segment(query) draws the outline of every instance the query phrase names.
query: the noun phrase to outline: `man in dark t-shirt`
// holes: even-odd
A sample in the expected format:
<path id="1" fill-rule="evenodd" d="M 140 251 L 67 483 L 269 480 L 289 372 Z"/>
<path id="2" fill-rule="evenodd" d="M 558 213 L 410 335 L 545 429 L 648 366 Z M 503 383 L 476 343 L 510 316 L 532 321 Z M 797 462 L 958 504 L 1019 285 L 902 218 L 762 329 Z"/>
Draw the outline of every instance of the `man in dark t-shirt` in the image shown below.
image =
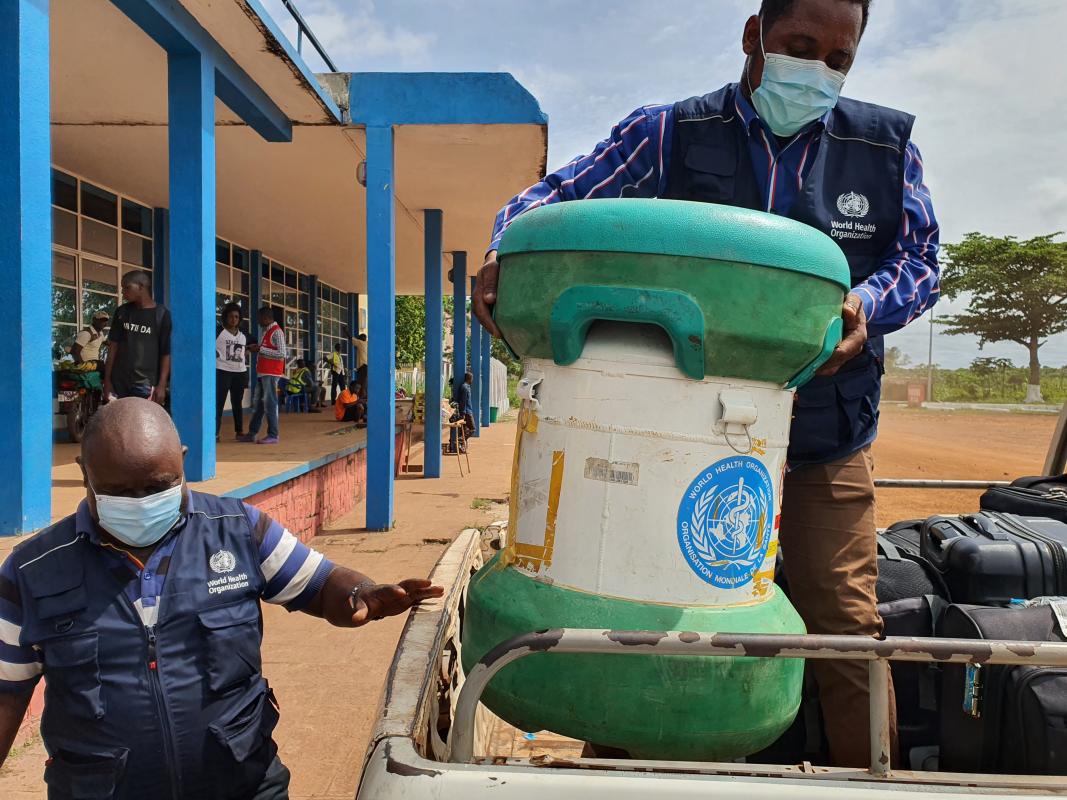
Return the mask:
<path id="1" fill-rule="evenodd" d="M 165 307 L 154 302 L 151 292 L 151 279 L 147 272 L 137 270 L 126 274 L 122 281 L 122 296 L 127 302 L 117 308 L 111 324 L 108 340 L 109 354 L 105 369 L 104 394 L 108 400 L 111 396 L 144 398 L 165 405 L 171 365 L 171 316 Z"/>

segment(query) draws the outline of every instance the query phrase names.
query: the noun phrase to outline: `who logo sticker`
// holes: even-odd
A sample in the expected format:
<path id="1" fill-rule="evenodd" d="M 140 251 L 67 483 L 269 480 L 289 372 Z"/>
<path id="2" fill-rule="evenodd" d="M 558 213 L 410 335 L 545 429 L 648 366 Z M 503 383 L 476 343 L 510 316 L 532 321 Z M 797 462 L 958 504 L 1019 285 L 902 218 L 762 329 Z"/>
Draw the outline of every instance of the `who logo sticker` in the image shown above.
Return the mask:
<path id="1" fill-rule="evenodd" d="M 690 568 L 705 582 L 722 589 L 736 589 L 750 582 L 764 561 L 772 538 L 774 492 L 770 474 L 761 462 L 750 457 L 734 456 L 715 462 L 693 480 L 681 500 L 677 520 L 677 533 L 680 550 Z"/>

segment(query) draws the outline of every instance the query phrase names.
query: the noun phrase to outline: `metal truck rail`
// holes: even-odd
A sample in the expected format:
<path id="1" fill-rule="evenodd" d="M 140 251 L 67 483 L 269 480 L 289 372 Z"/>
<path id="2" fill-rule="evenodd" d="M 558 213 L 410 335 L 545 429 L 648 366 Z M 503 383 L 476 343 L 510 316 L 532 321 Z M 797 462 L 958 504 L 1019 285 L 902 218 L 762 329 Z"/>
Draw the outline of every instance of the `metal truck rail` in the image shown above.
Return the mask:
<path id="1" fill-rule="evenodd" d="M 452 731 L 451 762 L 464 763 L 472 760 L 475 734 L 475 718 L 480 698 L 492 678 L 508 664 L 537 653 L 649 654 L 663 656 L 756 657 L 869 661 L 871 776 L 881 778 L 890 776 L 889 662 L 893 661 L 930 662 L 958 664 L 1067 666 L 1067 643 L 891 637 L 879 640 L 861 636 L 805 635 L 774 635 L 586 629 L 553 629 L 517 636 L 491 650 L 466 677 L 458 699 Z"/>

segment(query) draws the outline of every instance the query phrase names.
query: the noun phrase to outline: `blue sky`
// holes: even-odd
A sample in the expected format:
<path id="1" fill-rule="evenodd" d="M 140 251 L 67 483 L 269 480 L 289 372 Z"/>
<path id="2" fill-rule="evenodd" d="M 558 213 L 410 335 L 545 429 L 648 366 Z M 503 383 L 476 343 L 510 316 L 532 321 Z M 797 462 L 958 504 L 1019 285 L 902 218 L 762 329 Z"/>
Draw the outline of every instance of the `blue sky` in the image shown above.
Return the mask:
<path id="1" fill-rule="evenodd" d="M 922 151 L 944 241 L 957 241 L 968 231 L 1025 237 L 1067 229 L 1067 162 L 1059 145 L 1067 131 L 1067 72 L 1063 65 L 1063 35 L 1067 28 L 1067 3 L 1060 0 L 874 0 L 870 25 L 845 88 L 848 95 L 908 110 L 918 116 L 913 138 Z M 743 62 L 739 41 L 744 20 L 758 7 L 758 0 L 615 0 L 611 4 L 558 0 L 523 0 L 509 4 L 478 0 L 297 0 L 298 7 L 341 70 L 509 71 L 535 95 L 549 116 L 549 163 L 555 167 L 592 148 L 616 122 L 637 106 L 705 93 L 739 77 Z M 946 367 L 967 366 L 979 353 L 975 339 L 935 335 L 934 360 Z M 929 327 L 925 318 L 889 339 L 917 362 L 925 362 Z M 1041 349 L 1044 364 L 1067 365 L 1067 335 L 1060 335 Z M 1005 356 L 1025 365 L 1027 352 L 1015 344 L 988 345 L 982 355 Z M 294 42 L 295 28 L 279 0 L 262 0 Z M 314 69 L 324 68 L 307 45 L 303 53 Z M 942 301 L 936 312 L 949 314 L 960 305 Z"/>

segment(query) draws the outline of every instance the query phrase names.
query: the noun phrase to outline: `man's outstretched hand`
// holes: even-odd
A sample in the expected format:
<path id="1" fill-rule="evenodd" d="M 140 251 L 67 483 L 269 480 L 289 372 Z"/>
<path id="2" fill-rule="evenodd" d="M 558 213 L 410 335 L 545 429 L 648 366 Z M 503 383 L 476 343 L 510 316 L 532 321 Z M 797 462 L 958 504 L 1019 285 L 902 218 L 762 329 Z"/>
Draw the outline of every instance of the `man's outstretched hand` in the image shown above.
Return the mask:
<path id="1" fill-rule="evenodd" d="M 472 298 L 472 308 L 475 315 L 485 330 L 495 337 L 502 337 L 493 319 L 492 311 L 497 299 L 497 288 L 499 269 L 496 250 L 488 252 L 484 263 L 478 273 Z"/>
<path id="2" fill-rule="evenodd" d="M 406 579 L 397 584 L 378 584 L 370 587 L 359 593 L 352 619 L 353 625 L 359 627 L 370 621 L 403 613 L 413 606 L 425 600 L 443 596 L 443 587 L 432 585 L 431 581 L 424 579 Z"/>
<path id="3" fill-rule="evenodd" d="M 829 360 L 815 373 L 820 376 L 829 376 L 834 374 L 846 363 L 861 353 L 868 337 L 867 332 L 867 322 L 861 299 L 858 295 L 848 294 L 845 299 L 842 312 L 843 326 L 843 336 Z"/>

